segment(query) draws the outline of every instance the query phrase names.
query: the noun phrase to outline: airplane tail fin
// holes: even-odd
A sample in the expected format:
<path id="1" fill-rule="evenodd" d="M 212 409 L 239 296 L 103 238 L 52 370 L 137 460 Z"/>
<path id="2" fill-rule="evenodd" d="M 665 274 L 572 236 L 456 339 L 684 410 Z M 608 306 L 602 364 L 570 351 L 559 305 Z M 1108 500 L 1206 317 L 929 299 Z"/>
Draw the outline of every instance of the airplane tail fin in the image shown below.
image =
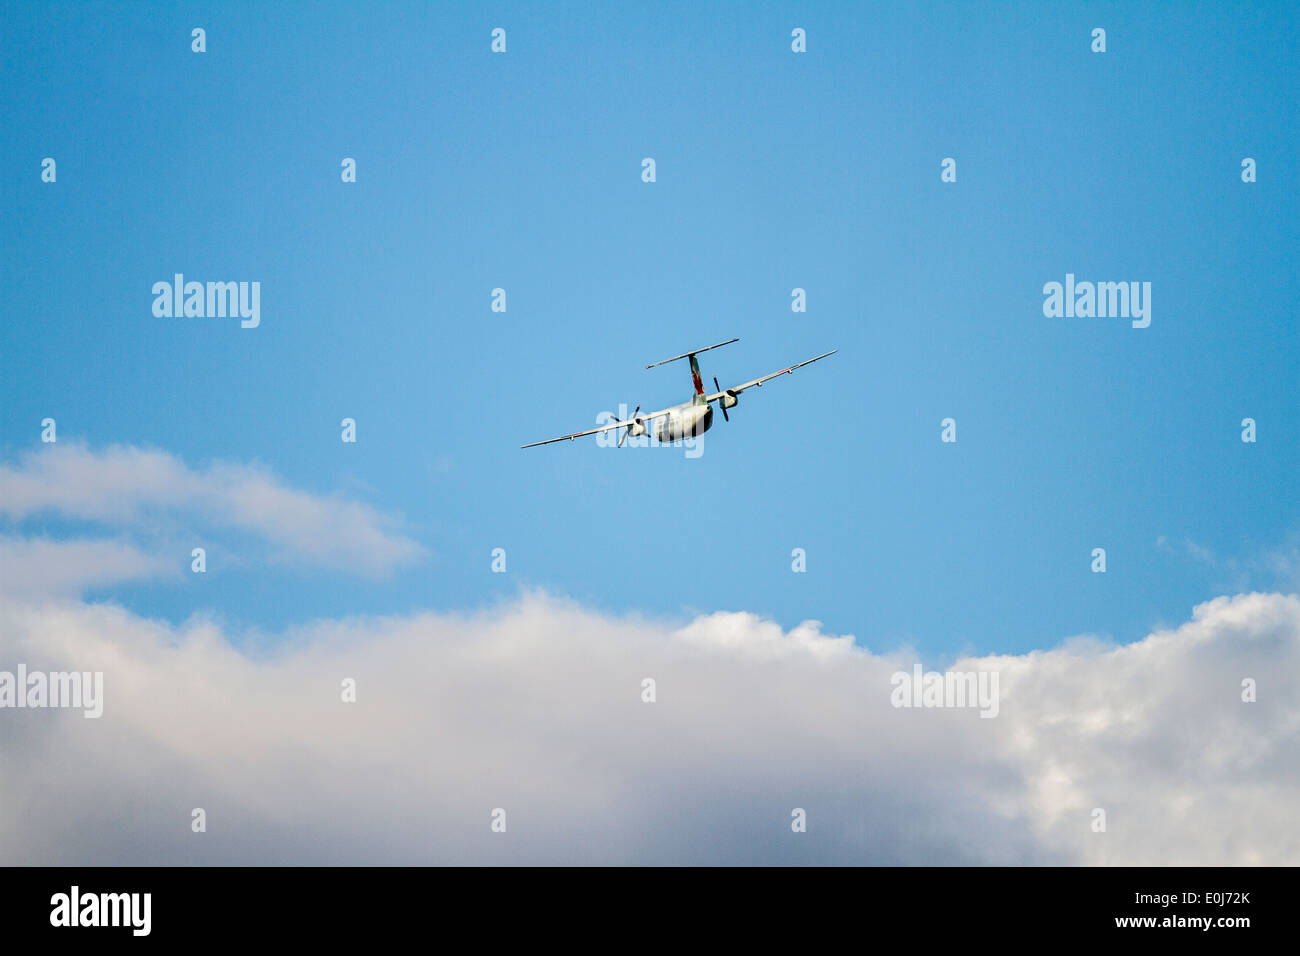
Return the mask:
<path id="1" fill-rule="evenodd" d="M 699 365 L 696 357 L 699 353 L 736 342 L 738 338 L 729 340 L 681 354 L 646 366 L 647 369 L 655 367 L 685 358 L 689 358 L 694 388 L 693 404 L 704 404 L 705 392 Z"/>
<path id="2" fill-rule="evenodd" d="M 694 389 L 693 404 L 702 404 L 702 400 L 705 394 L 701 373 L 695 354 L 690 354 L 690 365 L 693 379 Z"/>

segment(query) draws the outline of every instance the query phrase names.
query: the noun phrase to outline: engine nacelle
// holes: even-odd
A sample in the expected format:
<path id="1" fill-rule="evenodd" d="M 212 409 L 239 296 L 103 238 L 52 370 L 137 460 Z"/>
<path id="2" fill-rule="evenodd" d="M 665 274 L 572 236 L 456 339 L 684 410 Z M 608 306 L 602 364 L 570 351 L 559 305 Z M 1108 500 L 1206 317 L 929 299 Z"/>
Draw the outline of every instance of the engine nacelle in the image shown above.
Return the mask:
<path id="1" fill-rule="evenodd" d="M 738 397 L 733 391 L 727 391 L 721 396 L 720 401 L 721 406 L 728 409 L 735 407 L 738 403 Z"/>
<path id="2" fill-rule="evenodd" d="M 647 429 L 643 422 L 639 421 L 639 420 L 628 426 L 628 434 L 634 437 L 638 437 L 646 434 Z"/>

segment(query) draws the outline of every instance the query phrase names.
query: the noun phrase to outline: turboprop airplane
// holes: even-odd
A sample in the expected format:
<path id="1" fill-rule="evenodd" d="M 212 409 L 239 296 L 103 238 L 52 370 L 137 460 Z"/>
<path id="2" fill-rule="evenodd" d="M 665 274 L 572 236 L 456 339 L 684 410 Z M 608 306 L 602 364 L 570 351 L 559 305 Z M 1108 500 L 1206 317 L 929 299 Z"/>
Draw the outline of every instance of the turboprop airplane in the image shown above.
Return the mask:
<path id="1" fill-rule="evenodd" d="M 695 393 L 689 401 L 651 413 L 641 414 L 639 404 L 630 418 L 583 431 L 521 446 L 525 448 L 568 440 L 621 428 L 625 429 L 617 444 L 620 448 L 628 436 L 639 436 L 647 434 L 647 423 L 653 423 L 655 439 L 662 444 L 702 435 L 713 423 L 713 403 L 717 403 L 725 420 L 729 422 L 728 409 L 737 406 L 739 394 L 752 387 L 760 387 L 766 382 L 781 375 L 785 375 L 835 353 L 831 351 L 765 376 L 725 390 L 720 389 L 717 378 L 713 378 L 717 392 L 706 395 L 696 355 L 740 340 L 730 339 L 645 366 L 649 369 L 685 358 L 689 359 Z"/>

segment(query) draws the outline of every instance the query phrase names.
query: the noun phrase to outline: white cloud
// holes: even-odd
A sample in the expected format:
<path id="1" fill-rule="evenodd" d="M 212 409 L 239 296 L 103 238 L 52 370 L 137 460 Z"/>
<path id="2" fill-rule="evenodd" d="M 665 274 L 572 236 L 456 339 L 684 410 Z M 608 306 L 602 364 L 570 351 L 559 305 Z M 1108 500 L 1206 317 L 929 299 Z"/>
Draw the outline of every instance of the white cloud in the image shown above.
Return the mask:
<path id="1" fill-rule="evenodd" d="M 58 443 L 24 455 L 17 465 L 0 465 L 0 516 L 16 521 L 45 516 L 102 523 L 139 534 L 147 530 L 159 532 L 182 525 L 188 532 L 227 529 L 250 533 L 271 544 L 274 559 L 380 574 L 422 557 L 425 549 L 396 529 L 396 520 L 365 504 L 335 496 L 322 496 L 287 487 L 265 468 L 245 464 L 217 463 L 195 470 L 166 452 L 114 445 L 98 453 L 76 443 Z"/>
<path id="2" fill-rule="evenodd" d="M 158 577 L 177 570 L 178 564 L 161 556 L 147 554 L 128 543 L 108 540 L 70 540 L 30 539 L 0 535 L 0 591 L 16 595 L 49 594 L 75 596 L 90 588 L 119 584 L 127 581 Z"/>
<path id="3" fill-rule="evenodd" d="M 1075 640 L 1049 651 L 955 662 L 952 669 L 998 668 L 1002 677 L 1000 715 L 890 707 L 890 675 L 911 659 L 873 654 L 810 623 L 788 632 L 746 613 L 704 615 L 683 627 L 605 616 L 534 593 L 492 613 L 323 621 L 290 633 L 271 653 L 240 653 L 241 637 L 200 619 L 176 629 L 107 604 L 0 602 L 0 666 L 105 671 L 104 716 L 92 721 L 70 712 L 0 710 L 0 857 L 11 863 L 755 863 L 759 862 L 1225 864 L 1300 862 L 1300 771 L 1293 747 L 1300 724 L 1300 599 L 1253 593 L 1202 604 L 1187 624 L 1124 647 Z M 190 833 L 192 807 L 208 811 L 209 833 Z M 808 833 L 789 832 L 793 807 L 808 811 Z M 490 833 L 490 811 L 507 809 L 508 833 Z M 1243 677 L 1259 681 L 1258 703 L 1240 701 Z M 340 702 L 340 681 L 357 679 L 358 703 Z M 657 680 L 657 703 L 640 702 L 644 677 Z M 1107 810 L 1107 833 L 1091 832 L 1093 807 Z"/>

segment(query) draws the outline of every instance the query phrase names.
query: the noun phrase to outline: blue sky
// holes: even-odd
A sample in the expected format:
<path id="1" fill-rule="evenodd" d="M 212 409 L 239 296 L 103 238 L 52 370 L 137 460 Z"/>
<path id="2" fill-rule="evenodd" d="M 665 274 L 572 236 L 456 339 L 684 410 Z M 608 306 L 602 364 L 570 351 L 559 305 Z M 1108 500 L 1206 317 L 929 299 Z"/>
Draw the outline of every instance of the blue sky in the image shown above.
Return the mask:
<path id="1" fill-rule="evenodd" d="M 0 443 L 7 463 L 38 449 L 41 419 L 57 418 L 60 442 L 159 448 L 197 469 L 212 461 L 262 463 L 290 487 L 369 503 L 428 553 L 379 577 L 259 561 L 237 536 L 215 544 L 208 572 L 103 592 L 141 614 L 179 620 L 200 609 L 270 632 L 319 616 L 481 608 L 536 586 L 600 610 L 675 617 L 746 609 L 790 626 L 810 617 L 875 649 L 911 643 L 928 657 L 1029 650 L 1084 631 L 1134 641 L 1219 593 L 1295 588 L 1297 446 L 1297 23 L 1291 4 L 1249 5 L 780 5 L 327 5 L 270 11 L 255 5 L 103 6 L 6 4 L 3 25 Z M 840 354 L 746 396 L 693 460 L 675 450 L 597 448 L 594 439 L 520 451 L 518 445 L 586 427 L 621 402 L 658 409 L 690 394 L 683 364 L 645 371 L 645 363 L 736 335 L 742 341 L 701 357 L 705 378 L 734 384 L 836 347 Z M 154 317 L 150 287 L 178 271 L 195 280 L 260 280 L 262 324 Z M 1152 282 L 1152 324 L 1043 317 L 1041 287 L 1065 277 Z M 76 523 L 32 516 L 18 526 L 27 533 L 77 534 Z M 941 445 L 939 421 L 956 418 L 959 442 Z M 1107 574 L 1089 572 L 1091 548 L 1107 548 Z M 341 418 L 357 419 L 358 444 L 339 441 Z M 358 182 L 340 183 L 341 158 L 357 159 Z M 492 55 L 489 32 L 507 29 L 508 53 Z M 808 53 L 789 51 L 794 26 L 808 30 Z M 206 28 L 208 53 L 190 52 L 192 27 Z M 942 158 L 957 159 L 958 182 L 940 183 Z M 791 313 L 791 288 L 807 289 L 808 312 Z M 508 573 L 489 572 L 494 547 L 507 549 Z M 1240 441 L 1242 417 L 1258 421 L 1258 443 Z M 791 573 L 793 547 L 807 549 L 808 573 Z M 40 182 L 44 156 L 57 159 L 57 183 Z M 494 287 L 507 289 L 508 312 L 489 311 Z M 1089 51 L 1095 26 L 1107 29 L 1107 53 Z M 1258 161 L 1258 182 L 1240 181 L 1245 156 Z M 640 181 L 645 156 L 657 160 L 657 182 Z"/>

